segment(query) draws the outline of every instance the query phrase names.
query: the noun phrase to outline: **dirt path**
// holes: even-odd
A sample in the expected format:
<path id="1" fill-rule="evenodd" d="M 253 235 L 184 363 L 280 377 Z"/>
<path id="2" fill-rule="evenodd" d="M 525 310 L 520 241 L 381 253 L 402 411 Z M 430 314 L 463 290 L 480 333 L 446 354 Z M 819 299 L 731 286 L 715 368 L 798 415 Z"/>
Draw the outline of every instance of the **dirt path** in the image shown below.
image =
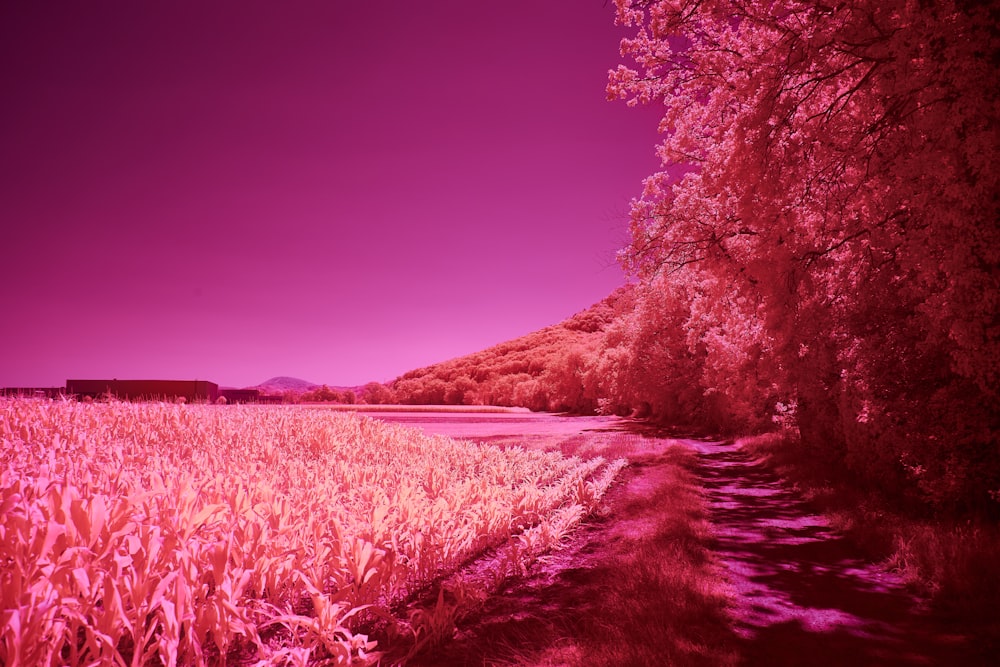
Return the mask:
<path id="1" fill-rule="evenodd" d="M 731 443 L 687 441 L 700 454 L 699 474 L 709 502 L 709 513 L 715 535 L 715 551 L 732 588 L 731 618 L 745 665 L 801 665 L 805 661 L 819 665 L 975 665 L 961 636 L 939 630 L 924 614 L 920 601 L 908 593 L 901 580 L 877 565 L 862 561 L 853 547 L 772 472 Z"/>
<path id="2" fill-rule="evenodd" d="M 450 419 L 446 424 L 424 416 L 414 425 L 460 437 L 562 450 L 565 454 L 624 456 L 632 462 L 607 497 L 603 512 L 587 521 L 561 550 L 490 597 L 476 616 L 461 623 L 453 641 L 414 660 L 415 665 L 484 667 L 488 665 L 591 666 L 729 665 L 764 666 L 803 665 L 972 667 L 985 664 L 965 637 L 935 622 L 896 576 L 860 558 L 857 550 L 778 476 L 731 443 L 670 439 L 622 419 L 548 417 L 512 422 Z"/>

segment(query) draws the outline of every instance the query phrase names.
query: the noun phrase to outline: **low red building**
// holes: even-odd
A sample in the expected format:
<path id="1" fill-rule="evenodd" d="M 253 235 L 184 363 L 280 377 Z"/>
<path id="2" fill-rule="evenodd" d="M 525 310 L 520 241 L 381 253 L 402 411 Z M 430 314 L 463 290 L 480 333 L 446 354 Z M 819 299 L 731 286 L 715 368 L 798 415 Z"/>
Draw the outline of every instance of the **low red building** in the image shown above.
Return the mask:
<path id="1" fill-rule="evenodd" d="M 225 398 L 227 403 L 233 404 L 246 403 L 256 403 L 260 402 L 261 396 L 259 389 L 238 389 L 224 388 L 219 390 L 219 396 Z"/>
<path id="2" fill-rule="evenodd" d="M 219 389 L 216 383 L 199 380 L 67 380 L 65 393 L 81 398 L 87 397 L 98 398 L 109 396 L 124 400 L 166 400 L 171 401 L 182 398 L 190 402 L 215 402 L 219 395 Z"/>

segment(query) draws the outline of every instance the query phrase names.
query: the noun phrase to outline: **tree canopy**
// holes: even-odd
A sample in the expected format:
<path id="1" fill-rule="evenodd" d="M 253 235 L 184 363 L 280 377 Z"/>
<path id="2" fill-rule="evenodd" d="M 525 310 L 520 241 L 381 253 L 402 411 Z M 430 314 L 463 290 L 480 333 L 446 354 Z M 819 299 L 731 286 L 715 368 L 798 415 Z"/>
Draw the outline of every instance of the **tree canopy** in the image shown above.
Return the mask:
<path id="1" fill-rule="evenodd" d="M 621 43 L 628 64 L 610 72 L 609 98 L 662 107 L 661 170 L 649 176 L 631 208 L 630 241 L 619 257 L 635 284 L 563 324 L 471 356 L 408 374 L 393 384 L 398 400 L 409 402 L 496 402 L 545 409 L 647 414 L 659 420 L 743 433 L 783 427 L 798 432 L 801 446 L 852 473 L 858 481 L 942 510 L 1000 512 L 1000 193 L 996 168 L 1000 74 L 1000 8 L 972 2 L 842 0 L 835 2 L 688 0 L 617 0 L 617 19 L 635 33 Z"/>
<path id="2" fill-rule="evenodd" d="M 912 491 L 937 504 L 987 504 L 1000 486 L 998 431 L 1000 372 L 1000 231 L 998 227 L 997 118 L 1000 45 L 996 8 L 969 2 L 922 2 L 898 0 L 821 2 L 649 1 L 617 0 L 617 21 L 636 30 L 621 49 L 634 63 L 611 72 L 608 95 L 635 104 L 663 104 L 661 171 L 650 176 L 632 207 L 631 241 L 621 258 L 642 284 L 632 321 L 620 324 L 619 358 L 653 357 L 643 365 L 660 369 L 649 388 L 672 385 L 673 396 L 687 395 L 686 408 L 731 424 L 759 427 L 776 418 L 798 426 L 804 444 L 815 446 L 864 477 Z"/>

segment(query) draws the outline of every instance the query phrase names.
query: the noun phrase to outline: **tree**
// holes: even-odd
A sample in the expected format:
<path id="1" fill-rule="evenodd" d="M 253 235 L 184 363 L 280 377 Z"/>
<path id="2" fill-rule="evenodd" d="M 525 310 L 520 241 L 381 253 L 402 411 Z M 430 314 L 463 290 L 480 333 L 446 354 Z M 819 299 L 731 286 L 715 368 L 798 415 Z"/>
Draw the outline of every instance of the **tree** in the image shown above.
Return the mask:
<path id="1" fill-rule="evenodd" d="M 652 278 L 633 291 L 634 304 L 608 330 L 597 366 L 597 374 L 602 380 L 602 393 L 609 404 L 601 411 L 626 413 L 649 411 L 654 419 L 677 423 L 703 419 L 702 406 L 703 388 L 700 383 L 700 372 L 703 356 L 696 347 L 689 346 L 686 336 L 686 326 L 690 318 L 690 300 L 686 299 L 683 283 L 677 279 L 669 282 Z"/>
<path id="2" fill-rule="evenodd" d="M 394 398 L 392 394 L 392 390 L 381 383 L 377 382 L 370 382 L 362 388 L 362 401 L 367 404 L 389 404 L 393 402 Z"/>
<path id="3" fill-rule="evenodd" d="M 543 384 L 547 389 L 548 409 L 555 411 L 565 411 L 581 413 L 593 413 L 597 406 L 593 388 L 588 386 L 588 371 L 593 362 L 594 354 L 585 347 L 578 345 L 567 349 L 550 362 L 545 374 L 542 376 Z"/>
<path id="4" fill-rule="evenodd" d="M 324 385 L 301 394 L 300 400 L 307 402 L 339 402 L 342 395 L 324 384 Z"/>
<path id="5" fill-rule="evenodd" d="M 803 440 L 871 481 L 889 479 L 940 506 L 983 506 L 1000 486 L 1000 203 L 997 170 L 997 115 L 1000 48 L 997 8 L 970 2 L 921 2 L 906 0 L 846 0 L 837 3 L 632 0 L 618 0 L 618 21 L 637 30 L 622 46 L 636 64 L 611 72 L 608 95 L 639 103 L 663 103 L 661 171 L 649 177 L 632 208 L 631 243 L 621 258 L 645 284 L 688 284 L 688 353 L 705 352 L 700 381 L 705 391 L 725 396 L 724 406 L 733 422 L 759 423 L 761 406 L 790 406 Z M 645 290 L 648 300 L 663 290 Z"/>
<path id="6" fill-rule="evenodd" d="M 458 405 L 469 404 L 473 398 L 473 394 L 477 386 L 475 382 L 465 375 L 459 375 L 450 382 L 444 396 L 444 403 L 452 405 Z"/>

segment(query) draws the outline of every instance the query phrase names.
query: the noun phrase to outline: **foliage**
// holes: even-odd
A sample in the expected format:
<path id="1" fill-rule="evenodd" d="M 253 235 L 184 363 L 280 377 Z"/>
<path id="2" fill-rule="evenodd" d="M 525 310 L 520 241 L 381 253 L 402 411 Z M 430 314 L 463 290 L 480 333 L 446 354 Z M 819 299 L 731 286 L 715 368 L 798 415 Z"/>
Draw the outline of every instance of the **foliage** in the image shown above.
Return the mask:
<path id="1" fill-rule="evenodd" d="M 977 649 L 992 660 L 1000 637 L 1000 619 L 996 614 L 996 602 L 1000 597 L 1000 571 L 994 565 L 1000 558 L 1000 527 L 994 522 L 971 519 L 957 521 L 915 516 L 882 488 L 856 489 L 838 477 L 838 473 L 794 445 L 795 434 L 787 430 L 738 439 L 738 445 L 753 456 L 764 460 L 805 495 L 810 502 L 832 519 L 833 526 L 861 548 L 866 557 L 881 562 L 904 577 L 908 584 L 930 599 L 935 609 L 956 621 L 963 631 L 977 636 Z"/>
<path id="2" fill-rule="evenodd" d="M 386 404 L 392 404 L 395 400 L 394 394 L 390 388 L 378 382 L 369 382 L 362 388 L 361 397 L 362 402 L 369 405 Z"/>
<path id="3" fill-rule="evenodd" d="M 370 629 L 387 622 L 401 638 L 418 631 L 391 614 L 415 593 L 490 547 L 527 540 L 540 550 L 549 547 L 570 516 L 578 518 L 591 509 L 621 465 L 512 448 L 507 450 L 439 437 L 355 415 L 297 406 L 237 406 L 54 402 L 29 399 L 3 399 L 0 404 L 0 660 L 6 666 L 51 664 L 172 665 L 223 662 L 231 652 L 257 656 L 260 665 L 321 659 L 328 664 L 368 663 L 380 656 Z M 514 551 L 524 558 L 536 558 L 539 551 Z"/>
<path id="4" fill-rule="evenodd" d="M 391 384 L 396 400 L 403 404 L 438 404 L 520 406 L 532 409 L 592 413 L 597 409 L 601 390 L 595 374 L 595 362 L 605 329 L 616 317 L 630 290 L 623 287 L 604 300 L 558 324 L 470 355 L 406 373 Z"/>
<path id="5" fill-rule="evenodd" d="M 357 402 L 357 395 L 352 389 L 332 389 L 325 384 L 314 389 L 306 391 L 298 395 L 296 402 L 330 402 L 353 405 Z"/>
<path id="6" fill-rule="evenodd" d="M 760 428 L 774 418 L 798 427 L 805 447 L 847 466 L 863 482 L 890 486 L 943 509 L 988 510 L 1000 485 L 1000 202 L 997 169 L 997 112 L 1000 53 L 997 7 L 973 3 L 853 0 L 838 3 L 618 0 L 618 20 L 636 31 L 621 47 L 636 65 L 612 71 L 608 94 L 634 103 L 662 103 L 662 171 L 650 176 L 632 208 L 631 243 L 621 257 L 642 283 L 633 313 L 615 325 L 602 361 L 614 378 L 607 401 L 632 402 L 643 395 L 665 417 L 709 418 L 734 428 Z"/>

